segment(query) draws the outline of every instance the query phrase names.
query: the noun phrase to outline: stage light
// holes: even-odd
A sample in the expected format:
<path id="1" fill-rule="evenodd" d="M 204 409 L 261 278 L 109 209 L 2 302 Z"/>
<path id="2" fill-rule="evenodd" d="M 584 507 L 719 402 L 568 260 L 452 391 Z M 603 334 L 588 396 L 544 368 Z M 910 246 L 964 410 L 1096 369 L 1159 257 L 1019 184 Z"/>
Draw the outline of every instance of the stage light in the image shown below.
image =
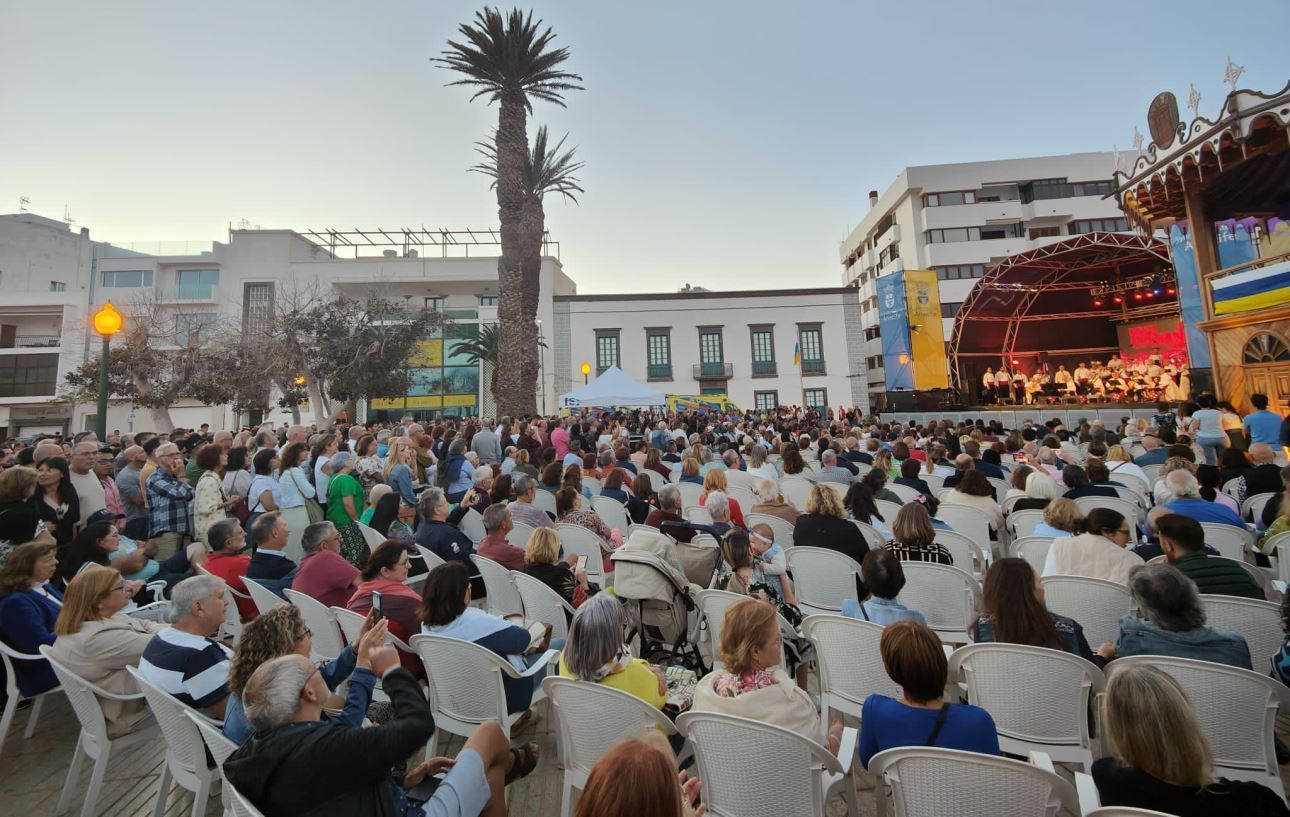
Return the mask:
<path id="1" fill-rule="evenodd" d="M 1167 294 L 1172 296 L 1176 294 L 1176 292 L 1175 288 L 1171 287 L 1169 287 L 1166 291 Z"/>
<path id="2" fill-rule="evenodd" d="M 1104 302 L 1100 299 L 1094 299 L 1093 304 L 1094 307 L 1102 307 Z"/>
<path id="3" fill-rule="evenodd" d="M 1162 290 L 1158 288 L 1156 288 L 1151 292 L 1151 296 L 1159 296 L 1162 294 Z"/>
<path id="4" fill-rule="evenodd" d="M 1143 296 L 1141 292 L 1135 292 L 1133 295 L 1133 299 L 1136 300 L 1142 300 Z"/>
<path id="5" fill-rule="evenodd" d="M 1123 303 L 1123 299 L 1121 296 L 1117 295 L 1113 298 L 1113 303 L 1119 304 Z"/>

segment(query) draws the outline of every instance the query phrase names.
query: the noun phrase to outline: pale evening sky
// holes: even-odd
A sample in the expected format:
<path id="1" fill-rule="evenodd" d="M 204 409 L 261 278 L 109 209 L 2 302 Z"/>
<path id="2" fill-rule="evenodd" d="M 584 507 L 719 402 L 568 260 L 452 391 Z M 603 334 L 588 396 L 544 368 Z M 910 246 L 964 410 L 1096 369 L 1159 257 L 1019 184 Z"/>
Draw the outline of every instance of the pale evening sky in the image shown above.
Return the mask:
<path id="1" fill-rule="evenodd" d="M 581 292 L 667 291 L 689 282 L 715 289 L 838 285 L 838 241 L 866 210 L 868 189 L 884 189 L 903 166 L 1130 148 L 1135 124 L 1146 134 L 1145 109 L 1156 92 L 1170 89 L 1184 105 L 1192 82 L 1202 95 L 1201 114 L 1214 114 L 1227 90 L 1221 79 L 1227 56 L 1248 68 L 1240 86 L 1275 91 L 1290 78 L 1290 63 L 1280 39 L 1290 20 L 1290 5 L 1272 2 L 1250 16 L 1210 2 L 1149 3 L 924 0 L 903 4 L 864 2 L 619 3 L 553 0 L 531 6 L 573 52 L 566 68 L 583 76 L 586 91 L 569 93 L 567 110 L 537 101 L 529 130 L 543 123 L 579 147 L 585 191 L 580 207 L 549 197 L 546 221 Z M 477 158 L 471 147 L 496 124 L 496 108 L 444 84 L 454 76 L 428 61 L 481 4 L 454 0 L 370 2 L 29 2 L 0 0 L 0 213 L 16 211 L 22 194 L 36 213 L 61 218 L 65 209 L 96 238 L 115 242 L 225 239 L 228 223 L 245 219 L 266 228 L 486 228 L 496 225 L 496 204 L 485 177 L 465 171 Z"/>

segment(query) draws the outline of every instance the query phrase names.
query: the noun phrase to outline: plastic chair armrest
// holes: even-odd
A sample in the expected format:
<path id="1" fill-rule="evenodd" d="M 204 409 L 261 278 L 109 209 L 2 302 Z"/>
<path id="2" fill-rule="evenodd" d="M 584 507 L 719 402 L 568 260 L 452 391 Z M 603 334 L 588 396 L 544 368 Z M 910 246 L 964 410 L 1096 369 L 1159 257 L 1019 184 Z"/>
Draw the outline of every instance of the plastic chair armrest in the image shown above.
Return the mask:
<path id="1" fill-rule="evenodd" d="M 1051 757 L 1046 752 L 1036 751 L 1029 752 L 1029 761 L 1031 765 L 1045 770 L 1051 772 L 1056 773 Z"/>
<path id="2" fill-rule="evenodd" d="M 545 673 L 551 660 L 559 655 L 559 651 L 552 649 L 548 649 L 535 663 L 522 672 L 518 671 L 514 671 L 514 677 L 520 678 L 531 677 L 540 673 Z"/>
<path id="3" fill-rule="evenodd" d="M 853 759 L 857 756 L 858 729 L 850 727 L 845 727 L 842 733 L 838 750 L 835 756 L 842 768 L 844 773 L 851 768 Z"/>
<path id="4" fill-rule="evenodd" d="M 164 594 L 166 587 L 166 583 L 162 581 L 154 581 L 146 584 L 145 586 L 152 596 L 154 604 L 165 600 Z"/>
<path id="5" fill-rule="evenodd" d="M 1086 815 L 1100 807 L 1100 797 L 1093 778 L 1088 774 L 1081 772 L 1076 772 L 1074 776 L 1075 780 L 1075 786 L 1078 798 L 1081 815 Z"/>

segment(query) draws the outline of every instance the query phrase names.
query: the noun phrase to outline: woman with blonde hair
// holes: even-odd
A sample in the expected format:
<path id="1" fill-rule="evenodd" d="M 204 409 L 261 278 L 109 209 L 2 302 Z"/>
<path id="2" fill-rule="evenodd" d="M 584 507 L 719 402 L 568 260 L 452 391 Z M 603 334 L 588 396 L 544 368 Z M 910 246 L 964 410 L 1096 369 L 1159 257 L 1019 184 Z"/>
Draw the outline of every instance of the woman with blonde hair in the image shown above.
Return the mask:
<path id="1" fill-rule="evenodd" d="M 412 505 L 416 505 L 416 495 L 413 489 L 416 464 L 416 449 L 410 439 L 405 437 L 396 437 L 390 440 L 385 467 L 382 477 L 383 481 L 399 494 L 403 501 Z"/>
<path id="2" fill-rule="evenodd" d="M 805 512 L 798 516 L 794 524 L 794 546 L 819 547 L 837 551 L 853 559 L 858 565 L 862 562 L 869 546 L 858 526 L 848 519 L 841 500 L 833 489 L 826 484 L 814 485 L 805 506 Z M 857 573 L 857 588 L 863 598 L 864 593 L 861 581 Z"/>
<path id="3" fill-rule="evenodd" d="M 689 483 L 703 485 L 703 479 L 700 475 L 701 468 L 699 460 L 692 457 L 686 457 L 681 464 L 681 475 L 678 481 L 680 483 Z"/>
<path id="4" fill-rule="evenodd" d="M 737 601 L 727 609 L 720 630 L 718 656 L 725 666 L 703 677 L 696 686 L 692 711 L 709 711 L 745 717 L 786 728 L 812 740 L 819 740 L 820 715 L 808 694 L 798 687 L 780 664 L 782 647 L 777 610 L 772 604 L 752 599 Z M 827 743 L 830 752 L 836 752 L 841 738 L 842 722 L 838 718 L 829 725 Z"/>
<path id="5" fill-rule="evenodd" d="M 50 649 L 54 659 L 85 680 L 115 694 L 133 694 L 139 691 L 125 668 L 137 667 L 147 645 L 163 625 L 127 616 L 121 612 L 131 600 L 129 590 L 120 572 L 112 568 L 95 565 L 85 569 L 72 578 L 64 595 L 63 607 L 55 626 L 56 639 Z M 110 737 L 119 736 L 133 730 L 148 715 L 144 701 L 100 699 Z"/>
<path id="6" fill-rule="evenodd" d="M 1058 497 L 1050 501 L 1044 508 L 1044 520 L 1034 528 L 1032 535 L 1050 538 L 1060 538 L 1076 536 L 1083 532 L 1084 516 L 1079 506 L 1074 500 Z"/>
<path id="7" fill-rule="evenodd" d="M 1149 486 L 1151 482 L 1141 467 L 1134 463 L 1127 449 L 1122 444 L 1109 447 L 1105 460 L 1105 464 L 1111 474 L 1125 474 L 1142 480 L 1143 484 Z"/>
<path id="8" fill-rule="evenodd" d="M 742 510 L 739 504 L 734 498 L 729 496 L 728 483 L 724 469 L 715 469 L 708 472 L 703 479 L 703 490 L 700 495 L 700 506 L 705 505 L 707 497 L 710 492 L 720 492 L 726 495 L 728 500 L 730 519 L 734 526 L 740 528 L 745 528 L 746 524 Z"/>
<path id="9" fill-rule="evenodd" d="M 554 527 L 539 527 L 530 534 L 524 553 L 524 572 L 542 582 L 556 592 L 570 605 L 577 609 L 601 588 L 589 582 L 585 570 L 576 570 L 577 557 L 572 554 L 560 559 L 560 536 Z"/>
<path id="10" fill-rule="evenodd" d="M 1106 691 L 1102 699 L 1103 721 L 1111 756 L 1094 761 L 1092 773 L 1103 806 L 1139 807 L 1186 817 L 1206 817 L 1219 814 L 1265 817 L 1290 815 L 1284 801 L 1270 789 L 1256 782 L 1215 779 L 1212 774 L 1213 753 L 1184 689 L 1171 675 L 1151 665 L 1111 666 Z"/>

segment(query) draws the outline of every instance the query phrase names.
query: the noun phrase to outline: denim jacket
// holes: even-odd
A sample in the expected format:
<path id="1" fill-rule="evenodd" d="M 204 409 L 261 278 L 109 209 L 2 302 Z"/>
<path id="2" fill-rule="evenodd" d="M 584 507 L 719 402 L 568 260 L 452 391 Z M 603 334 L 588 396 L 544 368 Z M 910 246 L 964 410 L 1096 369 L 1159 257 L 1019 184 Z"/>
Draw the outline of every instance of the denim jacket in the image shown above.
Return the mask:
<path id="1" fill-rule="evenodd" d="M 1144 655 L 1160 655 L 1209 661 L 1252 670 L 1249 648 L 1243 637 L 1236 633 L 1216 629 L 1206 626 L 1187 631 L 1168 631 L 1151 622 L 1127 615 L 1120 622 L 1120 634 L 1116 647 L 1117 656 Z"/>

